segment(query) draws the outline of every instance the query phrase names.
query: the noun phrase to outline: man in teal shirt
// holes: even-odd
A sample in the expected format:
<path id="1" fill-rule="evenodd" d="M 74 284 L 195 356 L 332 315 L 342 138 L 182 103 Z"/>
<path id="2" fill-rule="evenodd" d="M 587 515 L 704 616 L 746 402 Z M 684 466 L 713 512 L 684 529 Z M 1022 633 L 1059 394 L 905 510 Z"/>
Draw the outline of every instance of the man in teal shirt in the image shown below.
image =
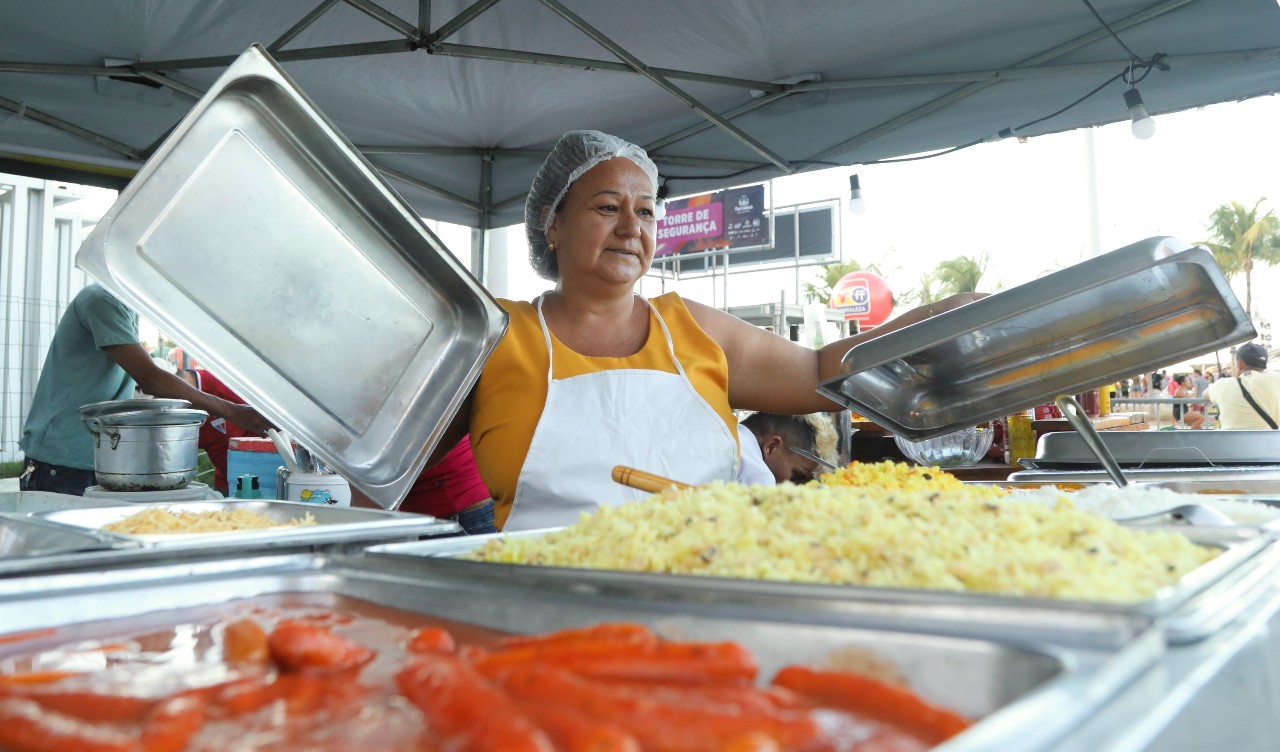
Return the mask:
<path id="1" fill-rule="evenodd" d="M 133 398 L 135 383 L 152 396 L 186 399 L 197 408 L 223 418 L 253 434 L 263 434 L 270 424 L 252 408 L 223 400 L 195 389 L 178 377 L 157 366 L 138 339 L 137 314 L 96 283 L 78 292 L 57 326 L 19 442 L 25 454 L 22 489 L 82 495 L 85 488 L 95 484 L 93 439 L 81 424 L 78 408 L 88 403 Z"/>

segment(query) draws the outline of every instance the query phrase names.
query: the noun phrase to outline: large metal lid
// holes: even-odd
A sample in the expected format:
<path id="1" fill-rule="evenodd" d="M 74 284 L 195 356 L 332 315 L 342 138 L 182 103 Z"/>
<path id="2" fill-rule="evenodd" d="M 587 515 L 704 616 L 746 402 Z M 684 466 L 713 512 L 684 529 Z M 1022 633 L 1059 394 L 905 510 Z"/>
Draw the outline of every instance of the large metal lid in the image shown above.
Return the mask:
<path id="1" fill-rule="evenodd" d="M 507 314 L 261 48 L 255 45 L 231 65 L 141 170 L 82 246 L 76 262 L 116 295 L 194 351 L 230 387 L 381 506 L 394 509 L 407 493 L 506 328 Z"/>
<path id="2" fill-rule="evenodd" d="M 858 345 L 845 354 L 842 374 L 822 383 L 817 391 L 909 439 L 928 438 L 1051 401 L 1060 394 L 1073 394 L 1250 339 L 1257 333 L 1209 251 L 1168 237 L 1155 237 L 1133 244 Z"/>
<path id="3" fill-rule="evenodd" d="M 81 406 L 78 410 L 82 417 L 92 417 L 122 412 L 143 411 L 158 411 L 187 408 L 191 407 L 191 402 L 181 399 L 157 398 L 111 400 L 92 403 Z"/>

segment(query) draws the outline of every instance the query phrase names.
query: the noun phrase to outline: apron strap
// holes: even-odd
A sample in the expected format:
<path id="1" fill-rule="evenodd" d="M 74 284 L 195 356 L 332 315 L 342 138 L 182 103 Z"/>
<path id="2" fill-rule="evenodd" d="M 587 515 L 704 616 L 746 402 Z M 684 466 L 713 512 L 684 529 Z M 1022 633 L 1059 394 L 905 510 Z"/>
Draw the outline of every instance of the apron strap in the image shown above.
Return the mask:
<path id="1" fill-rule="evenodd" d="M 647 298 L 637 295 L 635 296 L 643 300 L 656 319 L 663 333 L 668 351 L 677 373 L 683 378 L 688 379 L 682 366 L 674 351 L 674 344 L 669 330 L 662 316 L 651 302 Z M 550 333 L 543 314 L 542 306 L 546 293 L 542 293 L 536 300 L 536 309 L 541 330 L 544 336 L 544 341 L 547 349 L 549 362 L 547 376 L 548 385 L 552 384 L 554 363 L 553 345 Z"/>

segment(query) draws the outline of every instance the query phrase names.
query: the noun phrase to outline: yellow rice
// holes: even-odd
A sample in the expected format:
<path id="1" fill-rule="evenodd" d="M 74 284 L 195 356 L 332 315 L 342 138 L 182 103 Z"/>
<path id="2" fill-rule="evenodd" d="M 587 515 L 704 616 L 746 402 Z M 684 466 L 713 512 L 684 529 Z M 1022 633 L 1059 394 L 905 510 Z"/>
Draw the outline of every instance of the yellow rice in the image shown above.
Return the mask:
<path id="1" fill-rule="evenodd" d="M 1053 507 L 1010 500 L 1002 490 L 985 487 L 950 487 L 955 478 L 933 468 L 925 480 L 923 469 L 884 463 L 835 471 L 839 479 L 868 480 L 878 474 L 882 485 L 743 486 L 717 482 L 690 490 L 665 492 L 641 502 L 603 508 L 566 529 L 542 537 L 498 539 L 470 554 L 483 561 L 777 580 L 1054 597 L 1111 602 L 1142 601 L 1216 555 L 1215 549 L 1197 546 L 1179 533 L 1129 530 L 1101 516 L 1078 510 L 1065 497 Z"/>
<path id="2" fill-rule="evenodd" d="M 102 529 L 106 531 L 129 534 L 182 534 L 235 531 L 314 525 L 316 521 L 309 512 L 302 518 L 286 522 L 280 522 L 263 515 L 243 509 L 230 509 L 207 512 L 178 512 L 154 507 L 130 516 L 116 523 L 104 525 Z"/>

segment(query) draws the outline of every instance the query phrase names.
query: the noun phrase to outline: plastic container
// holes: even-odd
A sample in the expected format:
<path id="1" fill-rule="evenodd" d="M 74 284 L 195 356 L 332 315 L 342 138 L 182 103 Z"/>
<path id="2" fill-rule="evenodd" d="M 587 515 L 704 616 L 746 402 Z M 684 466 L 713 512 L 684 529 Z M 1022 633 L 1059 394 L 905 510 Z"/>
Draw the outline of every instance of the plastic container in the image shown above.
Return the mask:
<path id="1" fill-rule="evenodd" d="M 1034 458 L 1036 454 L 1036 438 L 1031 415 L 1024 413 L 1018 413 L 1008 417 L 1007 421 L 1009 434 L 1009 456 L 1008 465 L 1021 468 L 1019 460 Z"/>
<path id="2" fill-rule="evenodd" d="M 289 501 L 349 507 L 351 502 L 351 492 L 349 484 L 342 476 L 332 474 L 292 473 L 286 478 L 287 497 Z"/>
<path id="3" fill-rule="evenodd" d="M 227 467 L 227 475 L 233 491 L 237 479 L 245 475 L 256 476 L 260 479 L 265 478 L 275 478 L 277 469 L 283 462 L 273 442 L 269 438 L 247 437 L 235 437 L 228 440 Z M 273 483 L 266 483 L 262 498 L 276 498 Z"/>

